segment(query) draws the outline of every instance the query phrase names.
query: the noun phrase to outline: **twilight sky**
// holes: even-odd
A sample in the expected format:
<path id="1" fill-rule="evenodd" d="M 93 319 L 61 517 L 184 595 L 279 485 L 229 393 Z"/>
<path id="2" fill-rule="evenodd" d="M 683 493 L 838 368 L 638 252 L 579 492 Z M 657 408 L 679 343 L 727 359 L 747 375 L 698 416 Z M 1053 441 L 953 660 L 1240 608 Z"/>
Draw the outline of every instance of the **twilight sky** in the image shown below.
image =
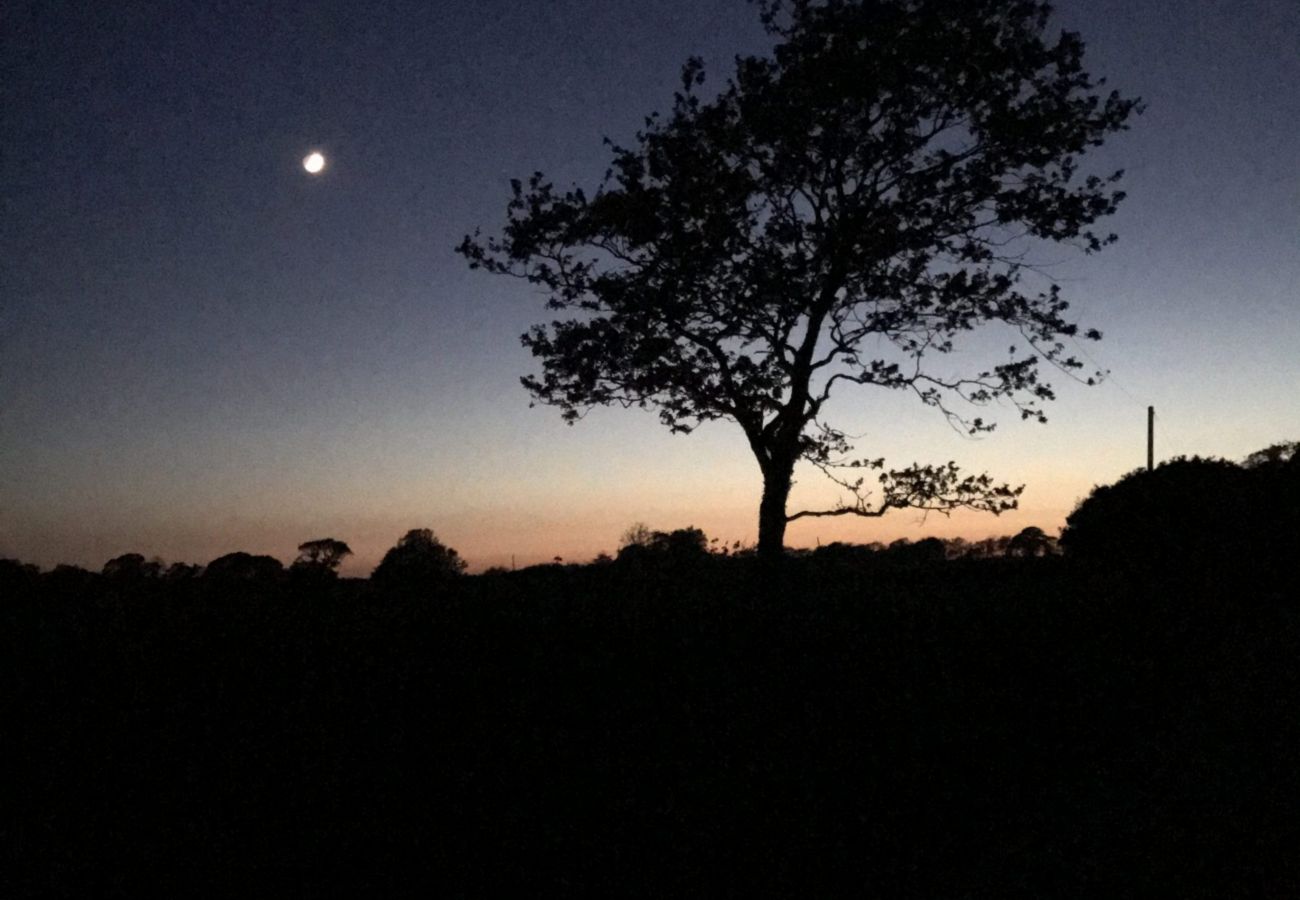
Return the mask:
<path id="1" fill-rule="evenodd" d="M 531 408 L 517 378 L 533 366 L 517 335 L 548 316 L 531 288 L 470 271 L 452 248 L 467 231 L 500 227 L 511 178 L 542 169 L 558 183 L 594 187 L 609 162 L 600 138 L 628 142 L 647 112 L 667 109 L 684 58 L 704 56 L 714 85 L 728 75 L 732 56 L 768 46 L 744 0 L 428 0 L 408 3 L 178 2 L 163 5 L 12 1 L 0 15 L 0 558 L 91 566 L 128 551 L 199 563 L 236 549 L 293 559 L 298 542 L 332 535 L 357 551 L 344 573 L 364 575 L 406 529 L 428 526 L 479 569 L 490 565 L 593 557 L 636 520 L 664 529 L 694 524 L 723 539 L 754 540 L 761 477 L 737 426 L 718 422 L 687 437 L 671 437 L 648 411 L 599 410 L 572 428 L 551 408 Z M 1087 491 L 1145 462 L 1145 405 L 1157 406 L 1157 456 L 1195 453 L 1233 458 L 1300 433 L 1300 4 L 1282 0 L 1060 0 L 1056 25 L 1084 33 L 1089 70 L 1148 103 L 1147 113 L 1091 159 L 1096 169 L 1127 168 L 1128 201 L 1108 223 L 1121 243 L 1092 258 L 1063 249 L 1049 263 L 1082 322 L 1107 336 L 1084 349 L 1113 378 L 1095 389 L 1062 382 L 1045 426 L 1001 410 L 999 430 L 976 441 L 953 432 L 935 411 L 884 391 L 841 392 L 834 412 L 866 456 L 962 464 L 1028 486 L 1016 514 L 804 520 L 790 527 L 790 544 L 1011 533 L 1031 523 L 1053 532 Z M 798 472 L 791 510 L 836 497 L 815 471 Z M 300 161 L 313 148 L 330 159 L 323 176 L 307 176 Z"/>

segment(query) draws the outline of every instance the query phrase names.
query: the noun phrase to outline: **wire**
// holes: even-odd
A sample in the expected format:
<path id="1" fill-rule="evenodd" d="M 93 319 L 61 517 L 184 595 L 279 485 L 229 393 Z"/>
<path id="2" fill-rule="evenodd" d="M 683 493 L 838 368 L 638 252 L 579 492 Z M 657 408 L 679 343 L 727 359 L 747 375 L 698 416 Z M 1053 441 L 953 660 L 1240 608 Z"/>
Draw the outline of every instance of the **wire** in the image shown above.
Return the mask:
<path id="1" fill-rule="evenodd" d="M 1141 407 L 1147 407 L 1155 405 L 1148 400 L 1141 399 L 1136 396 L 1124 386 L 1123 382 L 1115 378 L 1113 371 L 1107 368 L 1095 358 L 1077 338 L 1070 337 L 1071 343 L 1093 366 L 1097 371 L 1105 373 L 1100 380 L 1101 384 L 1111 384 L 1133 403 Z"/>

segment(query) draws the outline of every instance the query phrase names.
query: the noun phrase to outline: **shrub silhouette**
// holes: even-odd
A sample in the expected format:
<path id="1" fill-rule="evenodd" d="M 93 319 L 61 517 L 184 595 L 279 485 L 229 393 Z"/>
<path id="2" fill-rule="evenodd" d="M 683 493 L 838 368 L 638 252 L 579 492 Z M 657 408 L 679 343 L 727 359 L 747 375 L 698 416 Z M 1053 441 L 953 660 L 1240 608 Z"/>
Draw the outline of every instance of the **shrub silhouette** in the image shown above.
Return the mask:
<path id="1" fill-rule="evenodd" d="M 276 580 L 283 572 L 284 568 L 280 561 L 267 555 L 254 555 L 241 551 L 224 555 L 208 563 L 204 572 L 204 577 L 211 580 L 260 582 Z"/>
<path id="2" fill-rule="evenodd" d="M 1248 471 L 1226 460 L 1195 458 L 1176 458 L 1150 471 L 1142 470 L 1131 472 L 1112 485 L 1099 486 L 1069 515 L 1060 543 L 1068 556 L 1093 562 L 1127 566 L 1184 567 L 1199 571 L 1245 557 L 1257 548 L 1260 490 Z"/>
<path id="3" fill-rule="evenodd" d="M 617 560 L 624 562 L 650 562 L 674 565 L 686 565 L 703 560 L 709 556 L 709 540 L 703 530 L 692 526 L 667 532 L 661 531 L 650 531 L 641 525 L 636 525 L 624 535 L 625 544 L 619 550 Z"/>
<path id="4" fill-rule="evenodd" d="M 385 555 L 370 577 L 371 583 L 384 590 L 413 590 L 444 585 L 464 572 L 466 564 L 457 551 L 442 544 L 430 529 L 411 529 Z"/>
<path id="5" fill-rule="evenodd" d="M 1255 550 L 1259 556 L 1286 570 L 1290 568 L 1293 580 L 1298 569 L 1294 560 L 1300 556 L 1300 441 L 1285 441 L 1252 453 L 1242 462 L 1253 481 L 1258 504 L 1253 538 L 1257 543 Z"/>

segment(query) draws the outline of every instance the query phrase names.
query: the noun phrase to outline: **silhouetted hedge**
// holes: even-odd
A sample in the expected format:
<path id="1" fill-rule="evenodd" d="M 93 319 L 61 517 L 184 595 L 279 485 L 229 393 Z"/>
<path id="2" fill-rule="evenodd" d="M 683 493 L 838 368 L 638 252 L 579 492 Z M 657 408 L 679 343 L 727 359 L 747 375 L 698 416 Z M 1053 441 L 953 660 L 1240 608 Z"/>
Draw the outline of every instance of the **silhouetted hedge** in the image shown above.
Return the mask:
<path id="1" fill-rule="evenodd" d="M 1297 502 L 1300 498 L 1300 460 L 1246 468 L 1224 460 L 1180 458 L 1158 465 L 1153 471 L 1133 471 L 1113 485 L 1099 486 L 1069 515 L 1060 543 L 1068 555 L 1093 564 L 1201 578 L 1224 578 L 1247 561 L 1272 573 L 1293 565 L 1300 550 L 1300 523 L 1297 519 Z"/>

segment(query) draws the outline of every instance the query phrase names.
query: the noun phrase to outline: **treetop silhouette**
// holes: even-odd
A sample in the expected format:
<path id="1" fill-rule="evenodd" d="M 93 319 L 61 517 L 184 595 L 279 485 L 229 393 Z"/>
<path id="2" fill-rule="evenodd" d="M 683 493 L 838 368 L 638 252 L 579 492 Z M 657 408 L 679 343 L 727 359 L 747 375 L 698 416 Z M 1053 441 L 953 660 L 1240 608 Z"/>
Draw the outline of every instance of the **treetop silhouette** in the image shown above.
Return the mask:
<path id="1" fill-rule="evenodd" d="M 430 529 L 410 529 L 385 555 L 370 577 L 371 583 L 386 589 L 419 589 L 444 583 L 464 572 L 468 566 L 455 549 L 445 546 Z"/>
<path id="2" fill-rule="evenodd" d="M 993 401 L 1010 401 L 1024 418 L 1045 420 L 1041 405 L 1055 396 L 1039 373 L 1040 360 L 1084 381 L 1064 339 L 1101 336 L 1072 322 L 1057 287 L 1031 288 L 1029 252 L 1042 242 L 1064 242 L 1094 253 L 1115 238 L 1092 227 L 1117 208 L 1119 174 L 1081 175 L 1079 157 L 1124 125 L 1138 107 L 1083 71 L 1083 42 L 1074 32 L 1047 39 L 1049 5 L 1035 0 L 768 0 L 757 5 L 776 46 L 771 56 L 738 57 L 734 75 L 714 97 L 705 96 L 703 62 L 688 60 L 669 116 L 650 115 L 631 148 L 611 144 L 612 164 L 596 193 L 557 190 L 541 173 L 515 183 L 500 236 L 468 235 L 458 248 L 472 267 L 520 278 L 547 291 L 549 308 L 570 316 L 531 329 L 521 340 L 541 362 L 541 373 L 522 380 L 535 401 L 557 406 L 571 423 L 599 404 L 653 408 L 673 432 L 688 432 L 703 422 L 727 418 L 741 426 L 763 474 L 758 551 L 768 557 L 781 553 L 787 522 L 806 516 L 877 516 L 897 507 L 947 512 L 962 507 L 997 513 L 1015 507 L 1020 489 L 961 472 L 954 463 L 885 469 L 884 460 L 855 458 L 850 436 L 826 419 L 827 404 L 837 387 L 851 385 L 910 391 L 964 432 L 982 433 L 995 426 L 975 413 Z M 966 332 L 990 323 L 1007 327 L 1015 342 L 1004 360 L 966 374 L 944 365 Z M 793 469 L 800 459 L 821 469 L 849 493 L 836 508 L 786 513 Z M 880 484 L 878 499 L 864 489 L 867 474 Z"/>
<path id="3" fill-rule="evenodd" d="M 298 547 L 299 554 L 291 567 L 295 569 L 308 569 L 335 573 L 345 558 L 354 553 L 345 542 L 330 538 L 306 541 Z"/>
<path id="4" fill-rule="evenodd" d="M 268 555 L 255 555 L 242 551 L 237 551 L 218 557 L 207 564 L 203 572 L 205 579 L 219 581 L 273 581 L 283 573 L 284 567 L 280 561 Z"/>

